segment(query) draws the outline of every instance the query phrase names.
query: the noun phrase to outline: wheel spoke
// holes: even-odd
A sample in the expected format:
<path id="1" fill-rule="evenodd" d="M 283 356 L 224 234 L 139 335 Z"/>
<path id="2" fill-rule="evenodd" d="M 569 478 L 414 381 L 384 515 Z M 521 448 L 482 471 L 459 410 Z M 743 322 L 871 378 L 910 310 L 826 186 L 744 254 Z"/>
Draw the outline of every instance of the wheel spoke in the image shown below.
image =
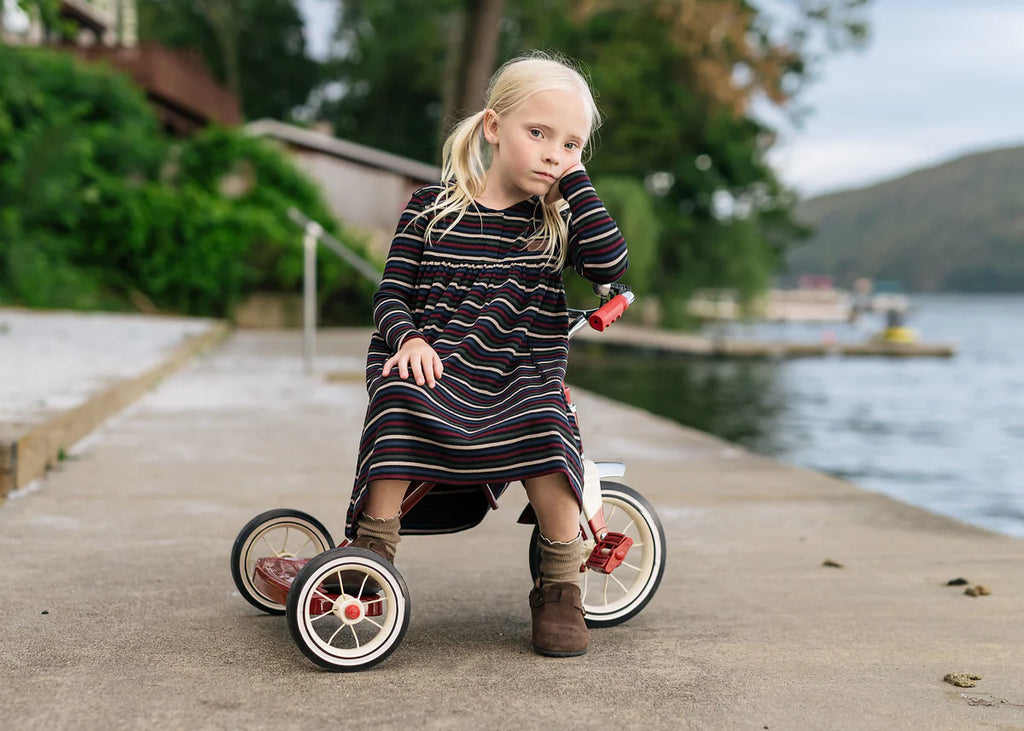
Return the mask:
<path id="1" fill-rule="evenodd" d="M 628 592 L 627 587 L 613 575 L 609 573 L 608 577 L 618 585 L 624 592 Z"/>
<path id="2" fill-rule="evenodd" d="M 334 640 L 340 632 L 344 629 L 345 625 L 344 624 L 338 628 L 331 636 L 327 641 L 328 646 L 333 646 Z"/>
<path id="3" fill-rule="evenodd" d="M 321 587 L 323 587 L 330 573 L 328 573 L 316 584 L 316 588 L 313 590 L 313 594 L 319 595 L 319 598 L 332 602 L 336 599 L 332 596 L 321 591 Z M 343 594 L 345 593 L 345 588 L 341 584 L 341 571 L 333 571 L 338 577 L 338 591 Z"/>
<path id="4" fill-rule="evenodd" d="M 357 650 L 361 645 L 357 634 L 354 625 L 349 625 Z"/>
<path id="5" fill-rule="evenodd" d="M 625 566 L 636 571 L 640 571 L 640 567 L 629 563 L 629 562 L 624 561 L 619 565 L 621 566 Z"/>
<path id="6" fill-rule="evenodd" d="M 314 617 L 310 616 L 310 622 L 314 622 L 329 616 L 331 616 L 334 614 L 331 612 L 325 612 Z"/>
<path id="7" fill-rule="evenodd" d="M 344 587 L 342 581 L 342 573 L 340 569 L 338 569 L 325 576 L 325 581 L 328 575 L 329 576 L 333 574 L 337 579 L 339 590 L 339 594 L 345 594 Z"/>
<path id="8" fill-rule="evenodd" d="M 267 538 L 266 533 L 262 533 L 260 538 L 267 546 L 271 553 L 276 557 L 280 557 L 281 553 L 271 544 Z"/>
<path id="9" fill-rule="evenodd" d="M 371 623 L 379 629 L 383 630 L 383 625 L 382 625 L 366 616 L 364 616 L 363 621 Z"/>

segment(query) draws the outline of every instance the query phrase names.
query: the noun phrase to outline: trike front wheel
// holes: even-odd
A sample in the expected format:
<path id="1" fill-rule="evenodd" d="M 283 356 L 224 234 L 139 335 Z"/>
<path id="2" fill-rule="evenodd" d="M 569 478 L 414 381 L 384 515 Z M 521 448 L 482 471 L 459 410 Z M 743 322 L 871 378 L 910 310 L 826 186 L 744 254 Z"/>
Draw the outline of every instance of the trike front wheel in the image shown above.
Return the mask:
<path id="1" fill-rule="evenodd" d="M 609 575 L 590 569 L 583 574 L 581 585 L 586 623 L 591 628 L 614 626 L 631 619 L 647 605 L 658 589 L 664 573 L 666 550 L 665 536 L 659 518 L 650 503 L 634 489 L 616 482 L 602 481 L 601 486 L 603 508 L 608 530 L 624 534 L 633 540 L 633 544 L 624 562 Z M 540 575 L 539 527 L 535 527 L 530 545 L 529 562 L 532 578 L 536 581 Z M 591 539 L 585 545 L 589 554 L 595 543 Z"/>

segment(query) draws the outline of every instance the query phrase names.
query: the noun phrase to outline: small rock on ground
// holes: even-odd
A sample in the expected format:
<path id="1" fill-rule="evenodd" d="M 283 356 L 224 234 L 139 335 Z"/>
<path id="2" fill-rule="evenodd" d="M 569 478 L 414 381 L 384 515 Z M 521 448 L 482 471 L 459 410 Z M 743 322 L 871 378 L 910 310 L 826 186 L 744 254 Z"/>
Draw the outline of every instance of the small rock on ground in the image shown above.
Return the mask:
<path id="1" fill-rule="evenodd" d="M 976 681 L 982 679 L 980 675 L 960 672 L 946 674 L 943 679 L 946 682 L 957 687 L 975 687 Z"/>

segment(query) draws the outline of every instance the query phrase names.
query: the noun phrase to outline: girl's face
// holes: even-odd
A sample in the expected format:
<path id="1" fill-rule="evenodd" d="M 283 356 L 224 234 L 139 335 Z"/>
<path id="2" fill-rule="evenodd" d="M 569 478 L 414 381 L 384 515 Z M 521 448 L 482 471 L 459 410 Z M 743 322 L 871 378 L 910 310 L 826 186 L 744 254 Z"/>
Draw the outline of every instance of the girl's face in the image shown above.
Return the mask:
<path id="1" fill-rule="evenodd" d="M 489 109 L 485 113 L 484 135 L 493 148 L 492 164 L 487 172 L 487 187 L 490 192 L 500 194 L 515 202 L 537 195 L 543 198 L 566 170 L 580 163 L 583 148 L 590 131 L 590 118 L 583 100 L 578 93 L 559 90 L 547 90 L 532 95 L 515 108 L 501 115 Z"/>

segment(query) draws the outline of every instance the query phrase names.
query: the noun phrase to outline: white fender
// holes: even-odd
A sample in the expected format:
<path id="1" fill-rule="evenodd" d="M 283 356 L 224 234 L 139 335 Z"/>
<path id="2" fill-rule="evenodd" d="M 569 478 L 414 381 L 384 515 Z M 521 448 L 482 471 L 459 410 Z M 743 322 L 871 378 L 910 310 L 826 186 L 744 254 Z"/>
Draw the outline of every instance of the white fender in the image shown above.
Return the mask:
<path id="1" fill-rule="evenodd" d="M 601 489 L 600 484 L 602 478 L 621 477 L 625 475 L 625 464 L 617 462 L 607 462 L 597 463 L 588 459 L 584 459 L 584 478 L 582 508 L 584 516 L 589 523 L 602 509 Z"/>
<path id="2" fill-rule="evenodd" d="M 620 462 L 597 462 L 596 465 L 600 478 L 621 477 L 625 476 L 625 464 Z"/>

